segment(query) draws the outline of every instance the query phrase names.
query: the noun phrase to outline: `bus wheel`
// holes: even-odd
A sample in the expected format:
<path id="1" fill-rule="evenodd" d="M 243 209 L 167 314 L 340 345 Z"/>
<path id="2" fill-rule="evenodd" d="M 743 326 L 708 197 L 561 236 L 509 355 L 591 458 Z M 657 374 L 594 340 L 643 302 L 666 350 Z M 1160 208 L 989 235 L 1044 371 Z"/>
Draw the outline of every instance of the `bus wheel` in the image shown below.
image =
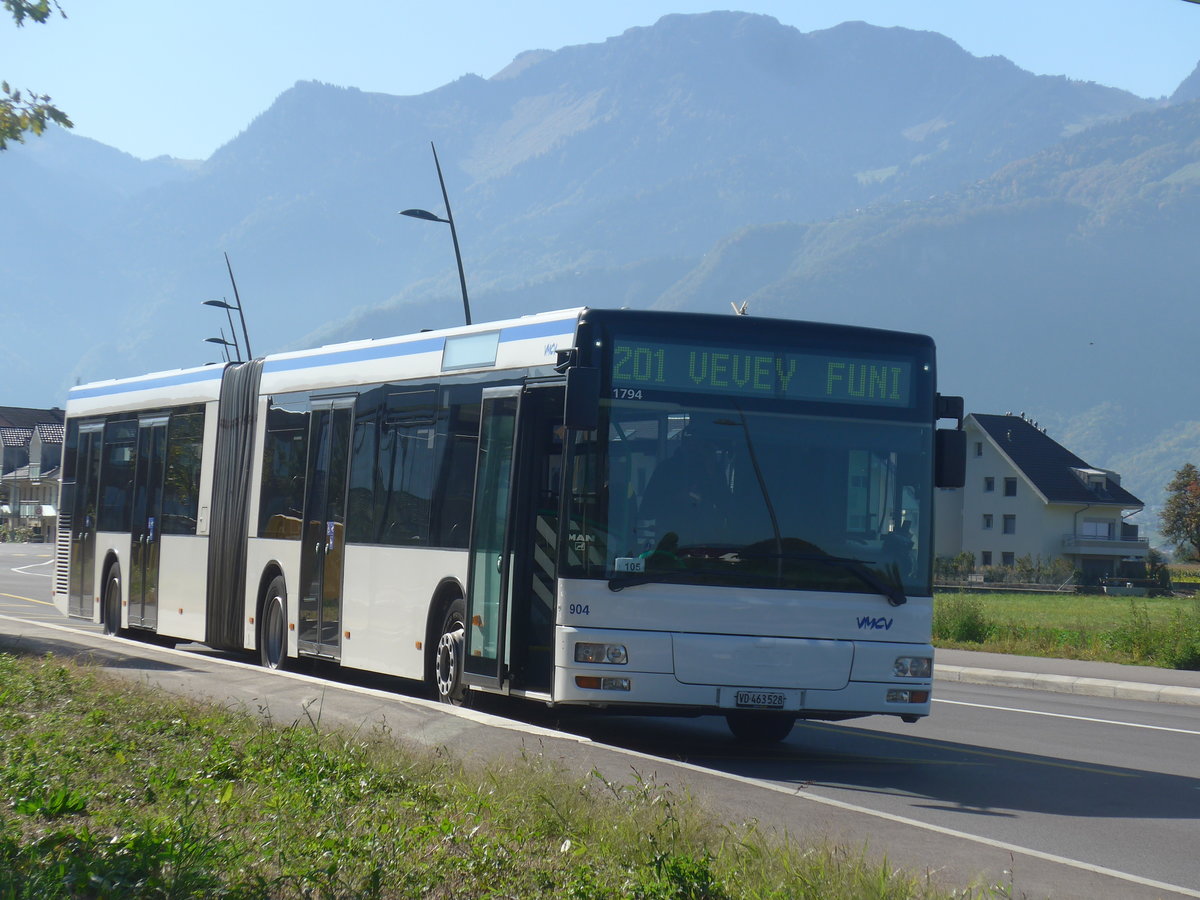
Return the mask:
<path id="1" fill-rule="evenodd" d="M 465 705 L 467 697 L 467 687 L 462 683 L 463 662 L 465 639 L 465 603 L 460 597 L 451 603 L 444 618 L 436 651 L 434 671 L 438 699 L 442 702 L 457 706 Z"/>
<path id="2" fill-rule="evenodd" d="M 734 736 L 743 741 L 754 743 L 775 743 L 783 740 L 791 733 L 795 720 L 795 716 L 788 714 L 766 713 L 739 711 L 726 714 L 727 725 Z"/>
<path id="3" fill-rule="evenodd" d="M 102 611 L 104 634 L 112 636 L 120 636 L 123 631 L 121 627 L 121 588 L 119 568 L 114 566 L 110 572 L 105 588 Z"/>
<path id="4" fill-rule="evenodd" d="M 261 665 L 267 668 L 283 670 L 288 666 L 287 640 L 286 603 L 287 599 L 285 582 L 282 576 L 277 576 L 270 583 L 262 612 L 261 628 L 259 636 L 259 652 Z"/>

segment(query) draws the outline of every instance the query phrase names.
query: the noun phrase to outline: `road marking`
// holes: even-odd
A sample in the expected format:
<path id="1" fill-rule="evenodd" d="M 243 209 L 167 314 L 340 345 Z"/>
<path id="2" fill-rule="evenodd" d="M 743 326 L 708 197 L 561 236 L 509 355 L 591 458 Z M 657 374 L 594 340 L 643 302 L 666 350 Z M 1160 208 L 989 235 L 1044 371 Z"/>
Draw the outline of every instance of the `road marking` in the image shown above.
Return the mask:
<path id="1" fill-rule="evenodd" d="M 1039 759 L 1033 759 L 1024 754 L 997 751 L 993 752 L 957 746 L 951 752 L 1034 765 L 1119 777 L 1138 778 L 1137 774 L 1120 771 L 1114 768 L 1101 767 Z M 879 740 L 934 749 L 945 749 L 945 743 L 926 739 L 901 737 L 864 728 L 857 728 L 850 726 L 856 734 L 874 738 Z M 810 722 L 806 722 L 799 725 L 807 730 L 824 731 L 836 734 L 845 734 L 840 727 L 817 725 Z"/>
<path id="2" fill-rule="evenodd" d="M 1199 891 L 1073 859 L 898 815 L 814 794 L 795 787 L 786 786 L 692 764 L 651 756 L 656 759 L 708 775 L 770 790 L 800 799 L 843 810 L 862 814 L 926 831 L 958 838 L 1011 853 L 1017 853 L 1072 868 L 1110 877 L 1159 890 L 1173 892 L 1187 897 L 1200 898 Z M 615 752 L 644 758 L 650 755 L 604 745 Z"/>
<path id="3" fill-rule="evenodd" d="M 52 602 L 0 592 L 0 596 L 49 606 L 55 605 Z M 6 618 L 8 617 L 0 616 L 0 618 Z"/>
<path id="4" fill-rule="evenodd" d="M 1169 732 L 1188 735 L 1200 736 L 1200 731 L 1194 730 L 1127 722 L 1066 714 L 1034 710 L 947 700 L 935 698 L 934 702 L 992 710 L 1012 712 L 1102 724 Z"/>
<path id="5" fill-rule="evenodd" d="M 20 567 L 12 568 L 11 571 L 23 574 L 40 576 L 43 577 L 51 577 L 49 573 L 34 573 L 25 571 L 28 569 L 50 565 L 53 561 L 52 559 L 42 562 Z"/>

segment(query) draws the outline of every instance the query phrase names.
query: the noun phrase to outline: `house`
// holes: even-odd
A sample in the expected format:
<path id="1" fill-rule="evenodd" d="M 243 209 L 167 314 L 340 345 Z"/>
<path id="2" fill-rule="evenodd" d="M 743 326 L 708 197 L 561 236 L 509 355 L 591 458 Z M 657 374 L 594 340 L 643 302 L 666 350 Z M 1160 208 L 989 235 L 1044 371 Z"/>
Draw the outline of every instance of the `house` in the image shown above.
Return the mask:
<path id="1" fill-rule="evenodd" d="M 48 410 L 0 406 L 0 533 L 8 540 L 29 537 L 36 540 L 54 541 L 57 522 L 56 506 L 61 478 L 60 471 L 64 438 L 63 411 L 57 408 Z"/>
<path id="2" fill-rule="evenodd" d="M 964 421 L 967 443 L 966 482 L 963 488 L 938 491 L 935 510 L 935 555 L 950 558 L 966 551 L 974 555 L 976 567 L 1012 566 L 1025 555 L 1048 563 L 1061 557 L 1089 581 L 1106 576 L 1130 574 L 1144 564 L 1150 545 L 1126 519 L 1143 508 L 1143 502 L 1122 487 L 1118 473 L 1093 467 L 1058 443 L 1024 415 L 991 415 L 972 413 Z"/>

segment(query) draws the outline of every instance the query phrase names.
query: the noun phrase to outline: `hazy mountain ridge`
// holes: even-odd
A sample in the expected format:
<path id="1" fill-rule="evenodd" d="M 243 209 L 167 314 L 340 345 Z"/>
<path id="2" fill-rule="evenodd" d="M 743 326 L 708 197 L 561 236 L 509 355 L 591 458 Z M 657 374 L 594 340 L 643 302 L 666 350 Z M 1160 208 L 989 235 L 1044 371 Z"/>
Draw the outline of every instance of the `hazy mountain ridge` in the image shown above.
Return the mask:
<path id="1" fill-rule="evenodd" d="M 1200 103 L 1190 103 L 1102 125 L 1001 170 L 991 178 L 925 203 L 870 210 L 798 231 L 786 275 L 767 282 L 736 277 L 747 270 L 778 271 L 781 253 L 776 248 L 765 253 L 770 265 L 741 251 L 733 265 L 724 265 L 722 246 L 702 267 L 726 277 L 688 275 L 658 302 L 663 306 L 721 311 L 730 299 L 748 298 L 758 313 L 843 320 L 901 328 L 913 327 L 911 310 L 921 310 L 920 328 L 938 337 L 944 390 L 967 395 L 969 408 L 992 413 L 1016 408 L 1068 428 L 1055 436 L 1092 463 L 1121 471 L 1128 486 L 1154 508 L 1168 479 L 1185 460 L 1200 458 L 1200 431 L 1174 385 L 1185 381 L 1200 315 L 1192 298 L 1200 267 L 1193 250 L 1200 213 Z M 763 226 L 739 237 L 739 245 L 752 246 L 757 232 L 773 234 L 775 226 Z"/>
<path id="2" fill-rule="evenodd" d="M 201 342 L 223 323 L 199 301 L 231 294 L 221 253 L 229 251 L 247 307 L 256 352 L 452 324 L 462 317 L 457 278 L 446 228 L 396 216 L 405 207 L 443 208 L 428 146 L 436 141 L 453 204 L 477 320 L 583 303 L 726 311 L 730 300 L 750 299 L 752 313 L 853 322 L 929 332 L 942 348 L 941 385 L 981 412 L 1020 407 L 1068 421 L 1108 398 L 1130 411 L 1126 428 L 1159 435 L 1175 419 L 1174 392 L 1154 390 L 1133 372 L 1138 357 L 1167 362 L 1168 378 L 1177 377 L 1193 318 L 1186 296 L 1195 279 L 1198 109 L 1147 101 L 1114 88 L 1027 73 L 1003 58 L 974 58 L 942 35 L 851 23 L 807 35 L 763 15 L 715 13 L 669 17 L 596 44 L 524 53 L 491 79 L 468 75 L 427 94 L 399 97 L 310 82 L 299 82 L 202 164 L 137 160 L 66 133 L 0 156 L 0 198 L 14 214 L 0 219 L 0 276 L 20 308 L 37 312 L 9 327 L 19 358 L 9 381 L 10 401 L 50 406 L 76 377 L 94 379 L 200 362 L 214 353 Z M 1090 463 L 1140 459 L 1135 449 L 1112 445 Z M 45 348 L 45 321 L 60 321 L 55 347 Z M 47 391 L 45 371 L 69 373 Z"/>

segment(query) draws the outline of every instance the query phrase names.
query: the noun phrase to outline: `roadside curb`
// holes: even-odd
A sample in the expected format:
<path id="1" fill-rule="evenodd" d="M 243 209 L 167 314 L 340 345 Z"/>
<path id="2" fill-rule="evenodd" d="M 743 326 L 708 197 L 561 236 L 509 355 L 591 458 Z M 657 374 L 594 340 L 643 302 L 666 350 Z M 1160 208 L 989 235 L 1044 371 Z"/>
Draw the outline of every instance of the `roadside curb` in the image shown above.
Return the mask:
<path id="1" fill-rule="evenodd" d="M 935 664 L 934 680 L 952 681 L 977 684 L 986 684 L 1108 698 L 1141 700 L 1200 706 L 1200 688 L 1186 687 L 1039 673 L 1029 673 L 992 669 Z"/>

